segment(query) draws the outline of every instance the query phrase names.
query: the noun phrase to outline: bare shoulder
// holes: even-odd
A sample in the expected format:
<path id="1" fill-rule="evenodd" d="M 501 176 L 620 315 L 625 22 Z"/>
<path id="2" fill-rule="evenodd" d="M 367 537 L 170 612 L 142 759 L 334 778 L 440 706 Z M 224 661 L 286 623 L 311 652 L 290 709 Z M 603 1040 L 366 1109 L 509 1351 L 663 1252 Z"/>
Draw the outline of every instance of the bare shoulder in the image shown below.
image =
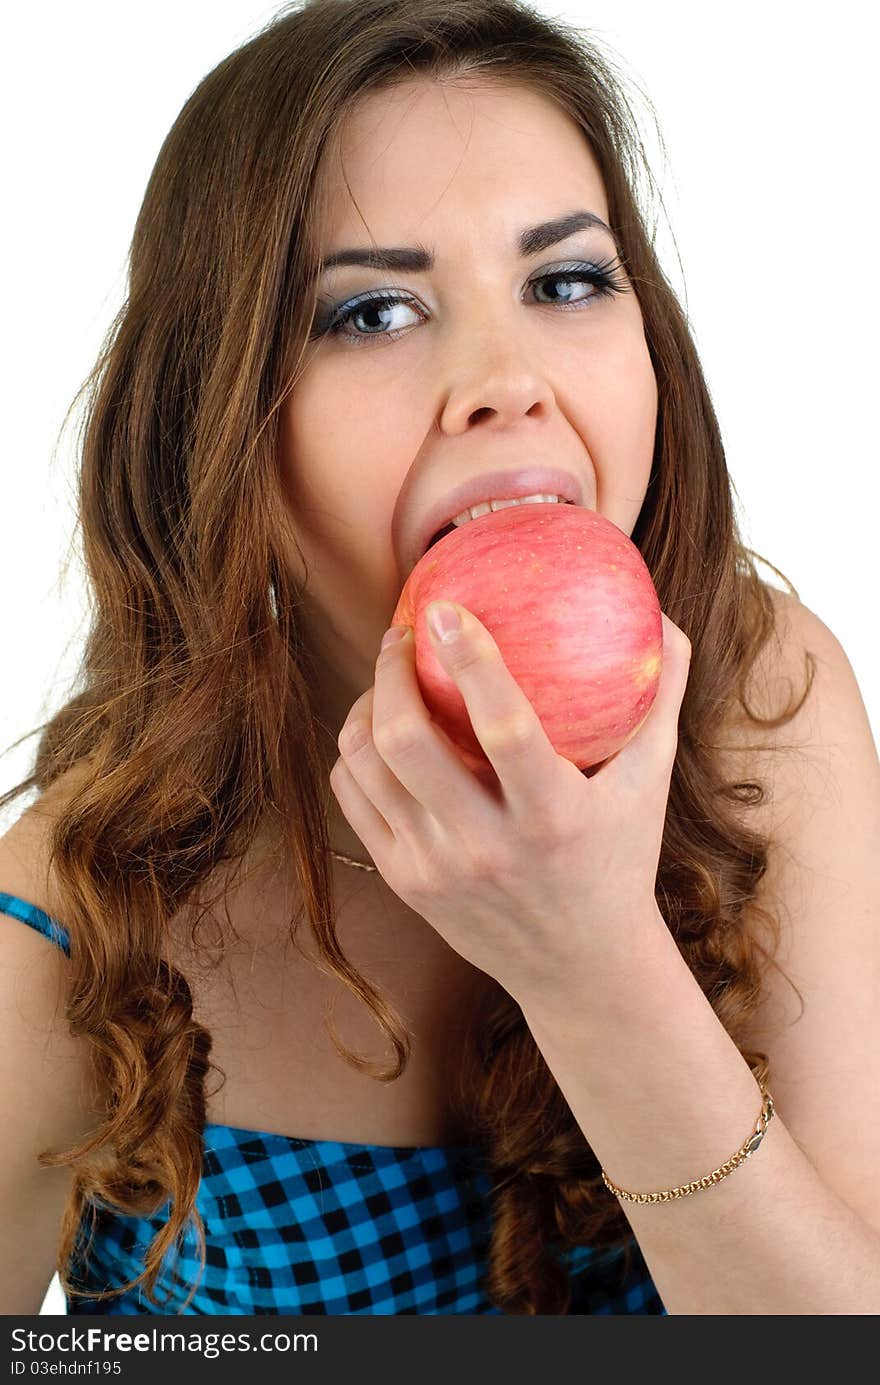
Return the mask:
<path id="1" fill-rule="evenodd" d="M 827 625 L 795 595 L 767 585 L 774 616 L 774 628 L 749 669 L 744 689 L 749 710 L 760 720 L 756 722 L 747 717 L 739 703 L 729 709 L 718 753 L 726 776 L 742 779 L 751 774 L 762 777 L 769 793 L 756 818 L 755 809 L 748 809 L 746 819 L 751 826 L 772 813 L 773 805 L 784 810 L 787 797 L 807 789 L 821 763 L 822 712 L 834 690 L 847 678 L 855 680 L 842 646 Z"/>
<path id="2" fill-rule="evenodd" d="M 29 1111 L 34 1156 L 41 1149 L 73 1143 L 95 1125 L 95 1114 L 88 1043 L 70 1033 L 65 1014 L 70 962 L 59 945 L 9 913 L 0 913 L 0 1108 Z M 28 807 L 0 838 L 0 890 L 35 906 L 63 925 L 63 907 L 49 867 L 50 830 L 64 796 L 58 789 Z M 0 1154 L 5 1138 L 0 1130 Z"/>
<path id="3" fill-rule="evenodd" d="M 748 703 L 756 715 L 779 721 L 762 727 L 731 716 L 720 756 L 722 771 L 728 783 L 759 783 L 764 794 L 760 802 L 725 803 L 746 828 L 765 836 L 768 860 L 748 912 L 757 922 L 759 909 L 769 910 L 780 926 L 777 964 L 804 979 L 809 975 L 798 955 L 810 944 L 830 975 L 830 963 L 826 957 L 831 919 L 836 940 L 844 937 L 842 920 L 873 920 L 876 914 L 874 885 L 880 820 L 880 763 L 864 701 L 852 665 L 838 637 L 816 613 L 794 596 L 771 589 L 778 625 L 749 672 Z M 754 1025 L 753 1040 L 760 1047 L 771 1024 L 771 1008 L 788 1023 L 796 1023 L 799 1000 L 791 988 L 772 971 L 768 977 L 768 998 Z M 876 947 L 876 922 L 869 923 L 872 941 L 852 939 L 850 954 Z M 781 719 L 789 705 L 794 706 L 804 701 L 788 720 Z"/>
<path id="4" fill-rule="evenodd" d="M 66 1016 L 70 963 L 62 948 L 10 913 L 0 912 L 0 1313 L 38 1313 L 56 1265 L 62 1219 L 74 1185 L 70 1165 L 47 1169 L 38 1161 L 41 1153 L 62 1153 L 95 1129 L 100 1119 L 87 1040 L 71 1034 Z M 0 838 L 0 890 L 38 907 L 63 924 L 62 912 L 48 866 L 52 823 L 65 796 L 59 787 L 27 808 Z"/>

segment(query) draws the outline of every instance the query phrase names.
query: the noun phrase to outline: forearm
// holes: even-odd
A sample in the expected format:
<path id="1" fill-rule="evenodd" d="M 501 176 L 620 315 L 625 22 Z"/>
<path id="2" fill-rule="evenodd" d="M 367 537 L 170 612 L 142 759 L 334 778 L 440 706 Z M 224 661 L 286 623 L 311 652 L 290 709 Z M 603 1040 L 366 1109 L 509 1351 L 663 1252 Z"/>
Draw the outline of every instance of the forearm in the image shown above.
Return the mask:
<path id="1" fill-rule="evenodd" d="M 620 979 L 596 996 L 588 986 L 559 999 L 554 1009 L 522 1007 L 533 1036 L 585 1136 L 610 1180 L 627 1191 L 647 1192 L 675 1187 L 708 1173 L 726 1161 L 753 1130 L 761 1109 L 761 1091 L 737 1048 L 713 1012 L 659 915 L 650 922 L 626 984 Z M 777 1108 L 758 1150 L 713 1187 L 662 1203 L 621 1202 L 667 1312 L 680 1315 L 880 1314 L 880 1237 L 825 1183 L 789 1133 Z"/>

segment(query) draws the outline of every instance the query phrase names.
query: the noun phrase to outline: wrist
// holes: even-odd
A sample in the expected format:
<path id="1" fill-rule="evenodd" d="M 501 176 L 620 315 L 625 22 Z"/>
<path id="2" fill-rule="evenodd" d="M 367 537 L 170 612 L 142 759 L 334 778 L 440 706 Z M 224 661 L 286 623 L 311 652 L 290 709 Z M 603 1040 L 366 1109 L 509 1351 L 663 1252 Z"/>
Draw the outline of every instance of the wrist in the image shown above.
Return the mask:
<path id="1" fill-rule="evenodd" d="M 644 910 L 628 912 L 625 922 L 609 930 L 600 947 L 591 939 L 586 939 L 587 945 L 569 954 L 563 974 L 553 983 L 531 990 L 525 997 L 516 997 L 526 1019 L 545 1032 L 569 1021 L 582 1032 L 585 1025 L 594 1022 L 600 1031 L 617 1024 L 628 1026 L 634 1014 L 642 1014 L 647 1001 L 655 1002 L 670 977 L 688 968 L 656 903 L 651 902 Z"/>
<path id="2" fill-rule="evenodd" d="M 643 945 L 631 962 L 629 975 L 567 995 L 553 1010 L 544 1003 L 525 1008 L 524 1015 L 537 1045 L 603 1169 L 622 1188 L 639 1193 L 673 1187 L 717 1167 L 734 1149 L 762 1104 L 758 1086 L 744 1058 L 712 1008 L 663 923 L 665 940 L 658 930 L 646 928 Z"/>

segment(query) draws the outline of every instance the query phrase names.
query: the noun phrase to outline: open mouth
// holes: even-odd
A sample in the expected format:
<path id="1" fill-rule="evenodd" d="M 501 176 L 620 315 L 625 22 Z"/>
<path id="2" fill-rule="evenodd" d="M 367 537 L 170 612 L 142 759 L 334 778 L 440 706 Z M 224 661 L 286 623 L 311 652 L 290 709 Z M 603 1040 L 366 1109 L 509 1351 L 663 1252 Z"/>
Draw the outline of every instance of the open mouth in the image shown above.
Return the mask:
<path id="1" fill-rule="evenodd" d="M 426 548 L 426 552 L 448 534 L 457 528 L 464 527 L 471 519 L 484 517 L 483 516 L 470 514 L 466 517 L 459 517 L 458 522 L 452 521 L 436 532 Z M 540 500 L 537 496 L 529 499 L 505 502 L 498 505 L 497 509 L 493 506 L 492 513 L 497 513 L 499 509 L 509 508 L 513 505 L 520 505 L 524 503 L 533 504 L 537 503 L 546 504 L 560 504 L 573 505 L 572 501 L 564 500 L 560 497 L 541 497 Z M 483 514 L 490 512 L 484 509 Z"/>
<path id="2" fill-rule="evenodd" d="M 451 533 L 457 527 L 451 522 L 435 534 L 428 544 L 428 550 L 433 546 L 449 533 Z"/>

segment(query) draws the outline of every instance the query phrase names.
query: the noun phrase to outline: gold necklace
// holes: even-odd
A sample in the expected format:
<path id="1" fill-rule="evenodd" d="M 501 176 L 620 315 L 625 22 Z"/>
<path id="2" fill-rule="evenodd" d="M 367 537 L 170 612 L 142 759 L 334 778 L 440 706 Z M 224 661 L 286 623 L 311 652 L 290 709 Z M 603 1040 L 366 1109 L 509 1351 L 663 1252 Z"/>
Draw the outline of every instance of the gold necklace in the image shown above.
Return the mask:
<path id="1" fill-rule="evenodd" d="M 334 849 L 330 848 L 331 855 L 342 862 L 351 866 L 372 872 L 377 872 L 378 868 L 374 864 L 362 863 L 335 851 Z"/>

